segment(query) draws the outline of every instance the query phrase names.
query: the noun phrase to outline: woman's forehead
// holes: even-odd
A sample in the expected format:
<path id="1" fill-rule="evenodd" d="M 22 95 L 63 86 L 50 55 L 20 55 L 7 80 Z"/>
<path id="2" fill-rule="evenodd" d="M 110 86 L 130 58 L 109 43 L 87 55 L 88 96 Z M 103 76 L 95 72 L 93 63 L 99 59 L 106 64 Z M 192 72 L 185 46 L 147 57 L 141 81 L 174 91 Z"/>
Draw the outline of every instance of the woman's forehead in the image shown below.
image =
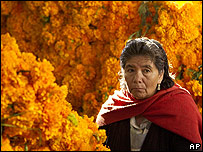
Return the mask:
<path id="1" fill-rule="evenodd" d="M 126 65 L 129 64 L 150 64 L 148 65 L 154 64 L 150 56 L 137 55 L 132 57 L 126 61 Z"/>

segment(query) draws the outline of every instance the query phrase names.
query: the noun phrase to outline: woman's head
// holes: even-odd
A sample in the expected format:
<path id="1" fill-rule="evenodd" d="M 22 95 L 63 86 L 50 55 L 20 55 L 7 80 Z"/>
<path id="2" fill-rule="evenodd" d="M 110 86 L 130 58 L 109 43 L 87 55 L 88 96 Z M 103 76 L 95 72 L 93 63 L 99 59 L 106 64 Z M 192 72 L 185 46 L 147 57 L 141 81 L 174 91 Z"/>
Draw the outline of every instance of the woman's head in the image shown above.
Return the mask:
<path id="1" fill-rule="evenodd" d="M 167 57 L 165 52 L 161 45 L 158 41 L 152 39 L 144 38 L 136 38 L 138 39 L 129 40 L 126 44 L 125 48 L 124 48 L 120 57 L 121 70 L 122 72 L 121 73 L 123 77 L 123 79 L 121 79 L 121 87 L 128 89 L 128 90 L 134 97 L 138 99 L 143 99 L 152 96 L 155 92 L 156 94 L 157 86 L 159 83 L 161 89 L 166 89 L 171 87 L 175 84 L 169 75 L 169 69 Z"/>

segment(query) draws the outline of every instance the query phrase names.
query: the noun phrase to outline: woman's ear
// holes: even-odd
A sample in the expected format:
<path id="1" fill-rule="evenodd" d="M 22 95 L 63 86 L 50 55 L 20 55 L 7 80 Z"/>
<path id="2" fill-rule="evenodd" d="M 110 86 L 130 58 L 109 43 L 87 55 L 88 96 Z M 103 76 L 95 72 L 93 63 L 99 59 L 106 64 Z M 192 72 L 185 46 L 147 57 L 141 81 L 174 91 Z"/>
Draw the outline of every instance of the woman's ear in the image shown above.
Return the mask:
<path id="1" fill-rule="evenodd" d="M 162 81 L 164 76 L 164 68 L 159 74 L 158 84 L 159 83 L 160 85 Z"/>

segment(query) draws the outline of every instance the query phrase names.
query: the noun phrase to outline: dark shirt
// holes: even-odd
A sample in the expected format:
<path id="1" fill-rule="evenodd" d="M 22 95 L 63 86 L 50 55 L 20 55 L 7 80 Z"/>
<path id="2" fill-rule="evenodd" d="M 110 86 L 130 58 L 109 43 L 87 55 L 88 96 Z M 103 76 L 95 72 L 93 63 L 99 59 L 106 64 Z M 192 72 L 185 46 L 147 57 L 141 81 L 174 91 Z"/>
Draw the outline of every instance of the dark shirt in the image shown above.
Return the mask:
<path id="1" fill-rule="evenodd" d="M 183 137 L 180 136 L 157 125 L 153 123 L 152 123 L 147 134 L 140 151 L 189 151 L 190 149 L 190 144 L 192 144 L 193 143 Z M 130 119 L 127 119 L 120 121 L 107 125 L 101 127 L 98 129 L 105 129 L 106 131 L 107 138 L 104 144 L 104 145 L 109 146 L 109 148 L 113 151 L 131 151 L 130 140 Z"/>

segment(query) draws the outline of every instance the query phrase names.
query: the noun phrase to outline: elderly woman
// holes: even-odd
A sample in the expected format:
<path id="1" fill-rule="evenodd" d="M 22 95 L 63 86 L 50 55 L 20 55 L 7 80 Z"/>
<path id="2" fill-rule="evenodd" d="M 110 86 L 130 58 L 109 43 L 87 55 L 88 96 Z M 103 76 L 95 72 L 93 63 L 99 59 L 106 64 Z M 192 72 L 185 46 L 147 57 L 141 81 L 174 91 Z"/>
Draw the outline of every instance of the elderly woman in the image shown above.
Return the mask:
<path id="1" fill-rule="evenodd" d="M 122 78 L 121 81 L 121 91 L 116 90 L 113 95 L 109 97 L 107 101 L 103 104 L 96 121 L 100 128 L 106 130 L 107 139 L 105 143 L 111 150 L 120 151 L 159 151 L 194 150 L 194 143 L 201 143 L 197 146 L 200 150 L 200 145 L 202 142 L 202 118 L 194 101 L 188 91 L 175 84 L 171 77 L 169 75 L 169 67 L 166 54 L 163 48 L 159 42 L 155 40 L 146 38 L 136 38 L 138 39 L 129 40 L 124 48 L 120 57 L 121 71 Z"/>

